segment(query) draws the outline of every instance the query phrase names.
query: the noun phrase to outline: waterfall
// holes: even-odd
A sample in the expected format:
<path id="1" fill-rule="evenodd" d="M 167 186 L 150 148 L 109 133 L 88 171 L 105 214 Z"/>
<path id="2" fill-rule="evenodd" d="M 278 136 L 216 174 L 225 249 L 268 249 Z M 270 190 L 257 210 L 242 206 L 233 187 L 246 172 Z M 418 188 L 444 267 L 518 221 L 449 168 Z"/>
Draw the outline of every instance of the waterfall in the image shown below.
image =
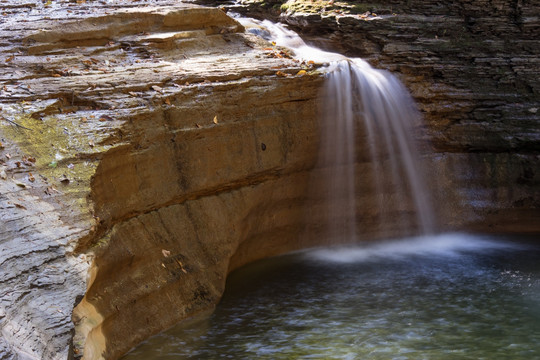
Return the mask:
<path id="1" fill-rule="evenodd" d="M 327 211 L 329 215 L 328 232 L 330 236 L 339 238 L 339 242 L 353 242 L 358 239 L 357 230 L 359 201 L 358 182 L 367 180 L 358 177 L 371 176 L 371 186 L 374 190 L 377 206 L 375 213 L 379 223 L 379 230 L 390 224 L 397 227 L 413 229 L 422 234 L 434 233 L 435 221 L 428 189 L 424 182 L 424 176 L 413 136 L 414 127 L 421 123 L 421 117 L 407 89 L 390 73 L 372 68 L 368 63 L 360 59 L 350 59 L 338 54 L 327 52 L 307 45 L 297 34 L 281 25 L 269 22 L 238 18 L 248 30 L 276 43 L 294 50 L 296 59 L 326 64 L 326 84 L 322 94 L 322 116 L 321 153 L 319 157 L 319 168 L 332 168 L 332 173 L 327 172 L 324 181 L 327 187 L 323 192 L 326 196 Z M 358 168 L 358 145 L 367 147 L 372 168 L 368 175 Z M 410 212 L 405 204 L 411 204 L 414 215 L 414 224 L 405 216 L 395 216 Z"/>

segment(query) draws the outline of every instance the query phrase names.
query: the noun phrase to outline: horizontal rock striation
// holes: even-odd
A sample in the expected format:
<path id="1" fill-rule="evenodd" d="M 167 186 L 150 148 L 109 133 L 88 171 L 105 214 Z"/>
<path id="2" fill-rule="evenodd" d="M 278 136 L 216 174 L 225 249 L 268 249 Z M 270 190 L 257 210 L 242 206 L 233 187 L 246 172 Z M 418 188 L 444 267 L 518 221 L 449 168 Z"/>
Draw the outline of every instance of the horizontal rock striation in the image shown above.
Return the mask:
<path id="1" fill-rule="evenodd" d="M 246 0 L 240 5 L 232 6 L 235 10 L 251 16 L 271 18 L 282 21 L 301 33 L 315 45 L 351 56 L 364 58 L 377 67 L 387 69 L 398 75 L 411 91 L 427 123 L 426 137 L 436 153 L 434 166 L 446 173 L 433 186 L 442 205 L 448 193 L 457 190 L 459 200 L 443 211 L 444 222 L 449 229 L 458 224 L 474 223 L 484 230 L 480 223 L 490 224 L 501 231 L 539 229 L 534 225 L 540 206 L 540 176 L 538 168 L 540 145 L 540 132 L 537 125 L 540 118 L 540 41 L 540 9 L 535 1 L 456 1 L 450 2 L 410 0 L 381 0 L 368 2 L 282 1 L 263 2 Z M 501 224 L 500 219 L 506 216 L 512 219 Z M 456 170 L 448 173 L 448 167 Z"/>
<path id="2" fill-rule="evenodd" d="M 116 359 L 141 341 L 183 319 L 211 310 L 221 296 L 228 271 L 256 259 L 326 242 L 321 236 L 326 215 L 322 179 L 332 175 L 334 168 L 318 163 L 320 125 L 318 120 L 319 90 L 324 79 L 315 66 L 292 60 L 286 51 L 244 32 L 243 27 L 220 10 L 168 1 L 67 1 L 39 2 L 16 0 L 1 3 L 0 58 L 0 359 Z M 537 10 L 528 2 L 490 3 L 496 16 L 488 17 L 473 2 L 455 2 L 448 6 L 435 1 L 381 2 L 367 14 L 326 16 L 291 13 L 283 18 L 309 35 L 313 42 L 357 56 L 362 55 L 378 66 L 396 71 L 412 90 L 429 124 L 426 138 L 432 138 L 436 153 L 424 156 L 439 203 L 449 204 L 440 211 L 447 228 L 455 229 L 479 223 L 482 229 L 533 231 L 539 202 L 538 143 L 537 115 L 538 101 Z M 358 134 L 358 180 L 357 219 L 334 213 L 343 223 L 354 222 L 365 239 L 415 232 L 412 207 L 406 202 L 397 202 L 389 217 L 408 216 L 405 228 L 395 221 L 381 227 L 376 196 L 392 199 L 394 194 L 376 194 L 371 172 L 374 166 L 367 155 L 365 134 Z"/>
<path id="3" fill-rule="evenodd" d="M 311 65 L 301 64 L 273 45 L 243 32 L 243 27 L 220 10 L 161 1 L 158 8 L 135 1 L 119 2 L 114 6 L 98 2 L 79 4 L 63 0 L 39 5 L 21 1 L 6 5 L 2 28 L 1 69 L 0 186 L 1 246 L 0 259 L 0 359 L 117 358 L 141 340 L 185 318 L 212 308 L 221 296 L 228 271 L 249 261 L 302 247 L 303 211 L 310 173 L 318 154 L 317 94 L 323 80 Z"/>

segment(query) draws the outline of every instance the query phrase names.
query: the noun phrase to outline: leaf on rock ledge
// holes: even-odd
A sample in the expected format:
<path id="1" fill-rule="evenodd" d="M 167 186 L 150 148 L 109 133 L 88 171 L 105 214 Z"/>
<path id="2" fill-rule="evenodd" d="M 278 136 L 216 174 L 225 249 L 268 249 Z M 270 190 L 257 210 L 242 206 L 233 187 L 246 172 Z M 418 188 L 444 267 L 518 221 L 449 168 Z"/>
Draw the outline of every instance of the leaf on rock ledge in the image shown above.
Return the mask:
<path id="1" fill-rule="evenodd" d="M 50 186 L 44 191 L 46 195 L 52 195 L 54 193 L 60 193 L 54 186 Z"/>
<path id="2" fill-rule="evenodd" d="M 213 119 L 214 124 L 218 124 L 218 121 L 217 114 Z"/>
<path id="3" fill-rule="evenodd" d="M 307 73 L 306 70 L 301 70 L 295 75 L 301 76 L 305 75 Z"/>
<path id="4" fill-rule="evenodd" d="M 113 118 L 107 115 L 102 115 L 99 119 L 99 121 L 113 121 Z"/>
<path id="5" fill-rule="evenodd" d="M 26 210 L 28 209 L 24 206 L 20 204 L 16 203 L 14 203 L 15 207 L 25 210 Z"/>
<path id="6" fill-rule="evenodd" d="M 156 85 L 154 85 L 150 87 L 152 88 L 152 89 L 157 92 L 162 93 L 163 93 L 163 89 L 160 87 Z"/>
<path id="7" fill-rule="evenodd" d="M 33 183 L 34 181 L 35 183 L 35 178 L 31 172 L 28 174 L 28 180 Z"/>
<path id="8" fill-rule="evenodd" d="M 170 256 L 170 251 L 163 249 L 162 248 L 162 253 L 164 257 L 166 257 Z"/>

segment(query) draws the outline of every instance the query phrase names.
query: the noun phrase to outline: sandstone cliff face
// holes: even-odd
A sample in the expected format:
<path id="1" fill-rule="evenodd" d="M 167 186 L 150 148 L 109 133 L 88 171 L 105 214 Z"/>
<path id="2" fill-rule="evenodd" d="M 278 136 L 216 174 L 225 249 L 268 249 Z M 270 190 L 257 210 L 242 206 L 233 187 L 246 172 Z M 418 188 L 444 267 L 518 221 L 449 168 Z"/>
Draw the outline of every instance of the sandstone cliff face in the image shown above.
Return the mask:
<path id="1" fill-rule="evenodd" d="M 229 269 L 261 257 L 301 248 L 302 210 L 309 170 L 316 161 L 318 136 L 316 97 L 322 81 L 321 75 L 296 75 L 302 65 L 260 39 L 244 34 L 242 26 L 219 10 L 161 1 L 158 8 L 131 1 L 115 6 L 98 3 L 84 5 L 57 1 L 48 5 L 13 3 L 3 9 L 8 13 L 2 28 L 2 88 L 0 210 L 1 219 L 0 288 L 0 359 L 38 358 L 61 359 L 84 355 L 86 359 L 116 358 L 140 341 L 186 317 L 211 309 L 220 298 Z"/>
<path id="2" fill-rule="evenodd" d="M 278 1 L 262 2 L 245 0 L 242 6 L 233 6 L 234 10 L 251 16 L 271 18 L 288 24 L 316 45 L 351 56 L 362 57 L 377 67 L 388 69 L 399 76 L 412 92 L 428 125 L 427 137 L 435 151 L 433 168 L 437 170 L 439 184 L 434 184 L 439 204 L 445 204 L 448 193 L 456 192 L 460 200 L 442 211 L 442 224 L 450 228 L 468 226 L 485 230 L 538 231 L 538 213 L 540 206 L 540 170 L 539 166 L 540 134 L 538 124 L 540 120 L 540 41 L 540 8 L 535 1 L 479 1 L 381 0 L 368 2 Z"/>

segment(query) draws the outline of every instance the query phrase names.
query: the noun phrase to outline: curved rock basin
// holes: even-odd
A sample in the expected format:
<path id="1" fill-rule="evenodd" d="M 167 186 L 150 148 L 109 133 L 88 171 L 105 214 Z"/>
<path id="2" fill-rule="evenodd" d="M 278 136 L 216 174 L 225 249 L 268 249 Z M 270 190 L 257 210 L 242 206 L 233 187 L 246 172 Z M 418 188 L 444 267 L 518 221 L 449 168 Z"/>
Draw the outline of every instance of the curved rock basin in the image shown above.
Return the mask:
<path id="1" fill-rule="evenodd" d="M 224 298 L 212 315 L 183 324 L 152 338 L 128 354 L 124 359 L 206 359 L 229 358 L 270 359 L 464 359 L 531 359 L 540 357 L 540 248 L 498 237 L 447 234 L 433 237 L 417 238 L 359 246 L 310 250 L 257 262 L 237 270 L 230 275 Z"/>

